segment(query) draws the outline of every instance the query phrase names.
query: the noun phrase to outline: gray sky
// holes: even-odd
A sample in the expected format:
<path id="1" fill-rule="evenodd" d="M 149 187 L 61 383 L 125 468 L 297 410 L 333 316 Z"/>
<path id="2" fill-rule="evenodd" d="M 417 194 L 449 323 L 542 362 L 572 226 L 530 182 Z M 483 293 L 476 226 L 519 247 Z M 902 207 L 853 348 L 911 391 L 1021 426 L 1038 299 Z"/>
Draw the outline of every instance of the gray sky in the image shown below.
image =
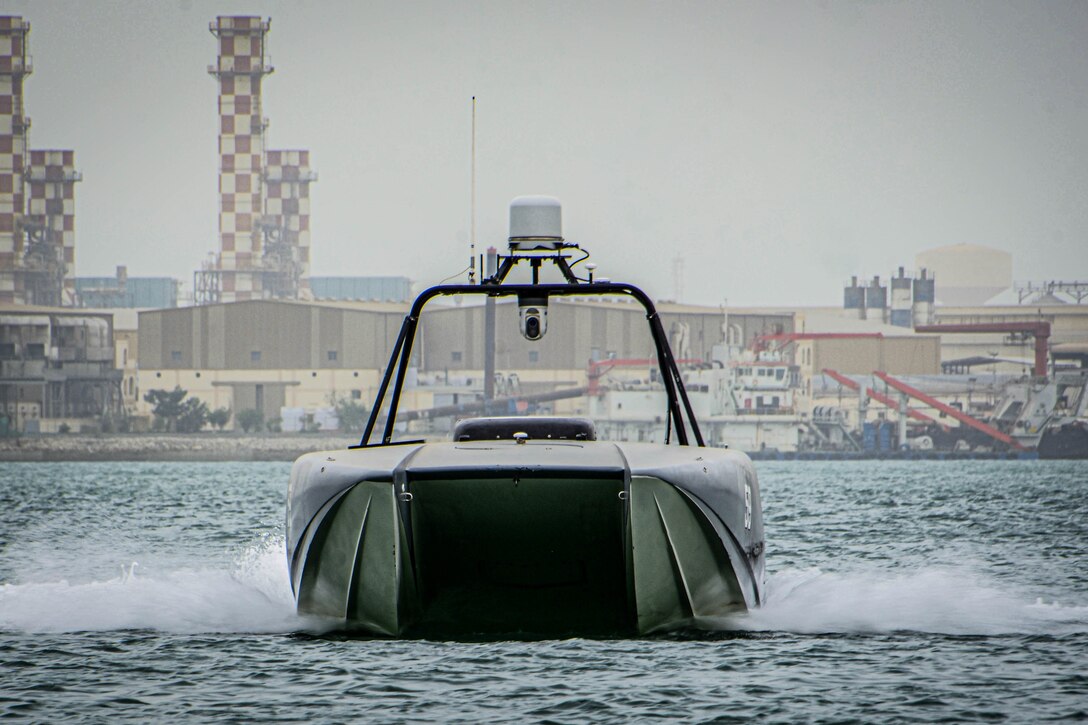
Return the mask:
<path id="1" fill-rule="evenodd" d="M 205 72 L 217 52 L 207 24 L 219 13 L 271 16 L 270 52 L 276 71 L 263 84 L 270 148 L 309 148 L 320 179 L 312 188 L 312 274 L 404 275 L 422 283 L 435 283 L 468 263 L 471 97 L 478 96 L 478 235 L 482 247 L 505 244 L 507 203 L 519 193 L 549 193 L 563 200 L 565 235 L 592 250 L 600 275 L 641 283 L 657 298 L 673 297 L 673 257 L 684 257 L 683 302 L 713 304 L 840 304 L 842 283 L 852 274 L 886 274 L 925 248 L 959 242 L 979 243 L 1012 252 L 1016 279 L 1088 278 L 1088 2 L 1074 2 L 494 2 L 273 2 L 0 0 L 0 12 L 29 19 L 35 70 L 25 88 L 33 148 L 73 148 L 84 180 L 77 188 L 77 275 L 111 274 L 118 263 L 137 276 L 168 275 L 186 279 L 217 243 L 216 82 Z"/>

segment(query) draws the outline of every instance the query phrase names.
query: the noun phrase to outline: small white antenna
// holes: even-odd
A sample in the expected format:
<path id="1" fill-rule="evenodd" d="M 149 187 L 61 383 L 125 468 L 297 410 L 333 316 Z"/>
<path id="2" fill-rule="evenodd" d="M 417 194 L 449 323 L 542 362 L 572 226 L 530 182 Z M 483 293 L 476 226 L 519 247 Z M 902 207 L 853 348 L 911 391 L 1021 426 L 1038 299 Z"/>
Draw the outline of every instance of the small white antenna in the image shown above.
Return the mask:
<path id="1" fill-rule="evenodd" d="M 472 96 L 472 127 L 471 150 L 471 205 L 470 260 L 468 280 L 469 284 L 475 284 L 475 265 L 476 255 L 475 251 L 476 235 L 476 97 Z"/>

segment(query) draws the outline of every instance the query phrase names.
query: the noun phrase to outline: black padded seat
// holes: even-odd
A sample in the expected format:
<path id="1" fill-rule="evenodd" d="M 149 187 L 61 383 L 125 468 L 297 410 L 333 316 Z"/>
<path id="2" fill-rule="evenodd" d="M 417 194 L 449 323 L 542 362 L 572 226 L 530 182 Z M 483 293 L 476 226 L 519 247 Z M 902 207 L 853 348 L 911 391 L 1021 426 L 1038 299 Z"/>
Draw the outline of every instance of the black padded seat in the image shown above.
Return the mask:
<path id="1" fill-rule="evenodd" d="M 471 418 L 458 421 L 453 428 L 453 441 L 474 441 L 512 439 L 515 433 L 524 432 L 531 441 L 541 439 L 591 441 L 597 440 L 594 423 L 589 419 L 570 417 L 513 417 L 502 417 Z"/>

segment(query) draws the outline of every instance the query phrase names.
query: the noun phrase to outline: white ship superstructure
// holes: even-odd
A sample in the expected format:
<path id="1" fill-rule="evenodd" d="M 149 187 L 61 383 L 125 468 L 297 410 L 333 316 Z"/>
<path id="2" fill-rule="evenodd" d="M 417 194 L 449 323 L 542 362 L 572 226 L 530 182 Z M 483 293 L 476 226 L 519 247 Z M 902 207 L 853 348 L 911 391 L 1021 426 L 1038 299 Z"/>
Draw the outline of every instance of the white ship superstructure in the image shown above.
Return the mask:
<path id="1" fill-rule="evenodd" d="M 803 419 L 797 410 L 798 370 L 776 352 L 745 353 L 745 359 L 731 363 L 688 363 L 683 372 L 684 379 L 693 410 L 702 422 L 708 445 L 725 446 L 746 451 L 768 450 L 797 451 Z M 599 435 L 605 440 L 659 442 L 666 437 L 666 424 L 660 413 L 665 392 L 653 369 L 632 365 L 632 361 L 615 361 L 615 367 L 598 370 L 596 394 L 590 394 L 589 415 L 597 421 Z"/>

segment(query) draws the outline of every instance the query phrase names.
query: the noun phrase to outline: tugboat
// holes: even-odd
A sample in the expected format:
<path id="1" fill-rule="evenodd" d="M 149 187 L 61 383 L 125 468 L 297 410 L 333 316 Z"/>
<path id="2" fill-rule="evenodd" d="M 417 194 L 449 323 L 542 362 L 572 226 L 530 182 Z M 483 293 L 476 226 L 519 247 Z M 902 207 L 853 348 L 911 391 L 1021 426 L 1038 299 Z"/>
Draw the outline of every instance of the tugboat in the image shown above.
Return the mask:
<path id="1" fill-rule="evenodd" d="M 360 442 L 350 449 L 306 454 L 294 462 L 288 492 L 285 548 L 298 612 L 330 619 L 342 629 L 392 637 L 537 636 L 626 636 L 708 624 L 732 613 L 759 606 L 765 599 L 765 553 L 761 500 L 754 466 L 742 452 L 706 447 L 660 319 L 650 298 L 637 286 L 593 278 L 592 266 L 582 278 L 573 269 L 589 255 L 561 237 L 561 208 L 556 198 L 535 196 L 515 198 L 510 207 L 509 254 L 499 256 L 497 271 L 477 284 L 441 285 L 422 291 L 405 318 Z M 520 334 L 534 344 L 547 334 L 549 300 L 573 296 L 628 296 L 644 308 L 665 390 L 665 443 L 600 442 L 591 420 L 575 417 L 487 417 L 460 421 L 446 442 L 397 439 L 397 414 L 424 305 L 436 298 L 455 295 L 488 298 L 517 297 Z M 531 268 L 531 282 L 508 283 L 507 276 L 521 263 Z M 561 282 L 541 282 L 541 269 L 546 263 L 559 272 Z M 569 249 L 583 254 L 572 264 Z"/>

